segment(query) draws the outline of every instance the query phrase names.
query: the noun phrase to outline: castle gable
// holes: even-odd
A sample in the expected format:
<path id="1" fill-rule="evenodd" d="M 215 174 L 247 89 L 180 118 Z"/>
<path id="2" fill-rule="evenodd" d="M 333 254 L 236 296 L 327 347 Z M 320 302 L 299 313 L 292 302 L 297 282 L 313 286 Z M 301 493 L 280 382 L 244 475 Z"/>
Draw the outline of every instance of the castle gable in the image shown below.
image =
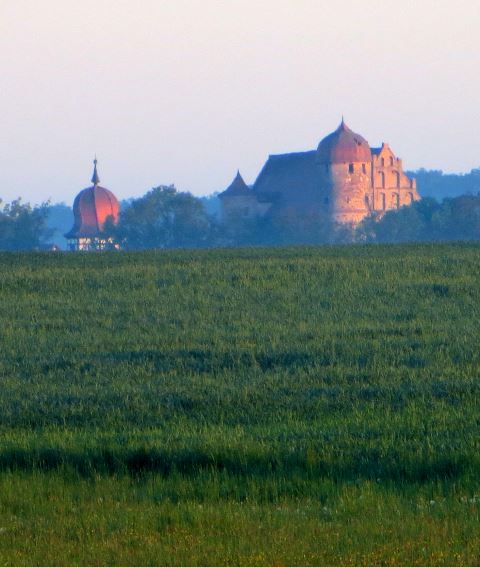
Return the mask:
<path id="1" fill-rule="evenodd" d="M 372 148 L 373 161 L 376 166 L 380 167 L 401 169 L 402 165 L 400 159 L 396 157 L 389 145 L 384 142 L 380 148 L 375 148 L 375 153 Z"/>
<path id="2" fill-rule="evenodd" d="M 416 184 L 415 180 L 408 177 L 403 171 L 403 164 L 401 159 L 396 156 L 388 144 L 383 143 L 381 148 L 376 148 L 377 152 L 372 152 L 373 160 L 372 162 L 373 166 L 372 170 L 373 200 L 375 210 L 382 212 L 386 210 L 398 208 L 405 205 L 409 205 L 419 198 L 416 188 Z"/>
<path id="3" fill-rule="evenodd" d="M 381 189 L 411 189 L 415 188 L 414 180 L 410 179 L 403 171 L 403 164 L 401 159 L 396 156 L 388 144 L 384 143 L 380 148 L 375 148 L 375 152 L 372 151 L 373 167 L 373 187 Z"/>

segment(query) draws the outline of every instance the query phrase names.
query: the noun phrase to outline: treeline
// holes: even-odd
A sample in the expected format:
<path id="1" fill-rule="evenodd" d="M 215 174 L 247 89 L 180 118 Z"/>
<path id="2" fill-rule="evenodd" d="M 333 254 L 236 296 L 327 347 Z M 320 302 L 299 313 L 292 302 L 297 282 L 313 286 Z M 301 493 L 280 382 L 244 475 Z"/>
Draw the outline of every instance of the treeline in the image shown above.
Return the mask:
<path id="1" fill-rule="evenodd" d="M 412 173 L 417 179 L 420 194 L 425 198 L 411 206 L 388 212 L 380 219 L 368 218 L 353 230 L 333 225 L 327 217 L 314 212 L 302 216 L 293 213 L 247 221 L 236 219 L 227 224 L 219 223 L 219 201 L 216 196 L 197 198 L 190 194 L 178 191 L 172 186 L 161 186 L 153 189 L 140 198 L 123 201 L 119 226 L 107 225 L 106 232 L 127 249 L 211 247 L 230 246 L 309 244 L 362 242 L 395 242 L 453 240 L 480 240 L 480 168 L 463 175 L 447 175 L 439 171 L 420 170 Z M 10 203 L 0 202 L 0 250 L 15 250 L 50 249 L 54 245 L 65 248 L 64 233 L 71 228 L 73 221 L 72 209 L 68 205 L 44 203 L 35 207 L 18 199 Z M 431 196 L 449 195 L 440 201 Z"/>
<path id="2" fill-rule="evenodd" d="M 394 242 L 473 240 L 480 240 L 480 195 L 463 195 L 458 197 L 445 199 L 440 203 L 432 198 L 425 198 L 408 207 L 403 207 L 399 210 L 387 212 L 380 221 L 376 221 L 372 218 L 367 218 L 354 232 L 355 241 L 378 242 L 383 243 Z"/>
<path id="3" fill-rule="evenodd" d="M 292 214 L 272 218 L 268 217 L 253 221 L 239 222 L 219 228 L 218 234 L 225 245 L 235 246 L 259 245 L 264 246 L 298 244 L 383 243 L 472 240 L 480 240 L 480 195 L 463 195 L 459 197 L 445 199 L 440 203 L 432 198 L 425 198 L 411 205 L 387 212 L 382 218 L 372 216 L 367 218 L 354 229 L 334 224 L 326 217 L 314 212 L 307 216 L 299 216 Z"/>

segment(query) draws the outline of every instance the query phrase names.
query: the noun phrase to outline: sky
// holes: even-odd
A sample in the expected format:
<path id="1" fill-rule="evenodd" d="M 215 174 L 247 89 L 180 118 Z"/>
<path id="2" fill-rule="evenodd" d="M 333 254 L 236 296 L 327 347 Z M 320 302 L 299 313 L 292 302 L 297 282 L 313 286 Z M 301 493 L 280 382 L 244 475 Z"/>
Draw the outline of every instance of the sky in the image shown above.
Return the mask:
<path id="1" fill-rule="evenodd" d="M 480 3 L 476 0 L 381 0 L 377 2 L 345 0 L 81 0 L 0 0 L 0 197 L 6 202 L 19 196 L 36 204 L 48 200 L 70 204 L 78 191 L 90 184 L 93 156 L 97 154 L 101 182 L 120 198 L 139 197 L 154 186 L 174 183 L 177 188 L 200 196 L 227 188 L 239 168 L 248 184 L 253 183 L 269 154 L 309 150 L 337 126 L 343 114 L 348 125 L 375 146 L 386 140 L 408 169 L 426 168 L 463 173 L 480 166 Z"/>

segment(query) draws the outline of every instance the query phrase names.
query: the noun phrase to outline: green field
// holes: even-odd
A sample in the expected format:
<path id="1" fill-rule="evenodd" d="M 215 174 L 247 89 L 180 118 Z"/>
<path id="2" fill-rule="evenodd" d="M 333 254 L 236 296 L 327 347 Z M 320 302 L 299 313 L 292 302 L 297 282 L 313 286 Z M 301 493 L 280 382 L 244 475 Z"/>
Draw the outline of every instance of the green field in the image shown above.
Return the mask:
<path id="1" fill-rule="evenodd" d="M 94 254 L 2 254 L 0 280 L 0 565 L 270 566 L 349 565 L 480 565 L 480 245 L 436 245 L 306 248 Z"/>

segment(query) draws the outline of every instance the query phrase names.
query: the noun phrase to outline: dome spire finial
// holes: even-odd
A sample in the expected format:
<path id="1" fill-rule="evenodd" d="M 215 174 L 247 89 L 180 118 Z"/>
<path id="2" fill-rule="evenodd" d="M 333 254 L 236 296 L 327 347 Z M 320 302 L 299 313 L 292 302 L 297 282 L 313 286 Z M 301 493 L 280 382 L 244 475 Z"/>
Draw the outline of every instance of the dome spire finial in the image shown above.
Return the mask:
<path id="1" fill-rule="evenodd" d="M 341 122 L 339 128 L 339 129 L 344 130 L 348 128 L 346 125 L 344 118 L 344 117 L 343 113 L 341 117 Z"/>
<path id="2" fill-rule="evenodd" d="M 93 162 L 94 164 L 94 170 L 93 175 L 91 181 L 94 185 L 95 186 L 97 186 L 100 182 L 100 180 L 97 169 L 97 159 L 96 154 Z"/>

